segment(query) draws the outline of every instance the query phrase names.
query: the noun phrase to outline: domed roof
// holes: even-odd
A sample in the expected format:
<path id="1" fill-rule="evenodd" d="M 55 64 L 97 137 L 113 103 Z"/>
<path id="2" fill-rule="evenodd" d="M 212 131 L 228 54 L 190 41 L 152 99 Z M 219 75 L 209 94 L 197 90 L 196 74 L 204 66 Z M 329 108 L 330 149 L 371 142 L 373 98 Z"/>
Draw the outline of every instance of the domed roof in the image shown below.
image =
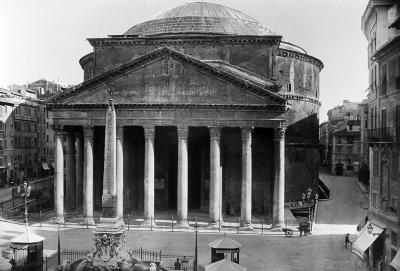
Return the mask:
<path id="1" fill-rule="evenodd" d="M 123 34 L 126 35 L 149 35 L 187 33 L 207 33 L 237 35 L 276 35 L 270 28 L 264 26 L 251 17 L 241 12 L 234 9 L 217 4 L 204 2 L 193 2 L 172 8 L 155 15 L 148 21 L 139 24 L 132 27 Z"/>

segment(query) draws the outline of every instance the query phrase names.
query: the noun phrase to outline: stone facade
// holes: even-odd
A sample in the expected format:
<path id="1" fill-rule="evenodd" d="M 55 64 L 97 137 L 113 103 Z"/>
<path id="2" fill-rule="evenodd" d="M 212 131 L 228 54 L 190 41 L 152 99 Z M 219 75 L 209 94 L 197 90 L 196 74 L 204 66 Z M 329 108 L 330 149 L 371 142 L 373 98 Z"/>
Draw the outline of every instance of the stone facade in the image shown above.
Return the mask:
<path id="1" fill-rule="evenodd" d="M 370 169 L 370 202 L 369 215 L 371 222 L 385 229 L 368 251 L 368 263 L 375 268 L 381 265 L 382 270 L 391 270 L 391 263 L 399 249 L 400 215 L 399 186 L 400 182 L 399 161 L 400 150 L 398 145 L 400 136 L 400 97 L 399 93 L 400 85 L 400 20 L 399 3 L 395 1 L 369 1 L 362 19 L 362 29 L 368 41 L 368 55 L 369 59 L 368 66 L 370 73 L 369 81 L 370 85 L 365 110 L 367 114 L 368 122 L 369 161 Z"/>
<path id="2" fill-rule="evenodd" d="M 84 181 L 86 189 L 92 190 L 93 196 L 88 194 L 81 204 L 89 219 L 93 219 L 93 209 L 100 209 L 101 205 L 104 140 L 105 111 L 108 100 L 112 98 L 115 104 L 117 127 L 121 132 L 123 183 L 123 200 L 119 201 L 125 213 L 144 210 L 145 222 L 154 218 L 155 210 L 176 209 L 180 224 L 184 226 L 189 210 L 208 211 L 211 224 L 215 224 L 226 215 L 240 215 L 243 226 L 251 226 L 252 211 L 270 217 L 280 226 L 283 222 L 283 208 L 285 200 L 296 199 L 304 189 L 318 182 L 318 143 L 319 73 L 323 66 L 321 62 L 295 46 L 280 47 L 281 36 L 271 33 L 265 35 L 244 33 L 212 33 L 198 29 L 192 33 L 182 33 L 178 26 L 173 33 L 160 32 L 156 36 L 154 31 L 140 35 L 132 30 L 144 28 L 133 27 L 126 34 L 88 40 L 95 50 L 81 59 L 85 82 L 49 100 L 48 105 L 53 115 L 54 127 L 62 127 L 66 133 L 81 133 L 85 142 L 84 167 Z M 222 21 L 234 20 L 245 30 L 245 25 L 236 15 Z M 216 4 L 194 3 L 195 12 L 201 12 L 199 5 L 206 4 L 215 9 Z M 63 216 L 62 209 L 57 209 L 59 218 Z M 86 137 L 86 130 L 90 131 L 90 139 Z M 211 29 L 221 29 L 216 25 Z M 92 173 L 90 167 L 97 169 Z"/>

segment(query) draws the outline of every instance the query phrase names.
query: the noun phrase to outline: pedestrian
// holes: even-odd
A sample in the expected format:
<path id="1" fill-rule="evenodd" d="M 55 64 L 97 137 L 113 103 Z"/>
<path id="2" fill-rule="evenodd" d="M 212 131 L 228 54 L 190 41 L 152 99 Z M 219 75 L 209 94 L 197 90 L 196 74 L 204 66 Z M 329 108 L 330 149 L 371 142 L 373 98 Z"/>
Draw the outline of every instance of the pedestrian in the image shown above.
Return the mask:
<path id="1" fill-rule="evenodd" d="M 177 258 L 175 263 L 174 264 L 174 269 L 177 270 L 181 270 L 181 264 L 179 260 L 179 258 Z"/>
<path id="2" fill-rule="evenodd" d="M 315 193 L 315 202 L 317 202 L 319 197 L 319 194 L 317 193 Z"/>
<path id="3" fill-rule="evenodd" d="M 307 189 L 307 201 L 309 202 L 311 198 L 312 190 L 310 187 L 308 188 Z"/>
<path id="4" fill-rule="evenodd" d="M 346 247 L 346 250 L 349 243 L 351 247 L 352 243 L 349 238 L 349 233 L 347 233 L 345 237 L 345 249 Z"/>
<path id="5" fill-rule="evenodd" d="M 302 195 L 302 203 L 304 204 L 305 203 L 305 199 L 306 197 L 304 193 Z"/>
<path id="6" fill-rule="evenodd" d="M 299 230 L 300 236 L 301 238 L 303 231 L 303 227 L 301 223 L 298 228 Z"/>
<path id="7" fill-rule="evenodd" d="M 185 255 L 181 261 L 182 265 L 182 269 L 185 270 L 187 270 L 188 263 L 189 261 L 186 257 Z"/>

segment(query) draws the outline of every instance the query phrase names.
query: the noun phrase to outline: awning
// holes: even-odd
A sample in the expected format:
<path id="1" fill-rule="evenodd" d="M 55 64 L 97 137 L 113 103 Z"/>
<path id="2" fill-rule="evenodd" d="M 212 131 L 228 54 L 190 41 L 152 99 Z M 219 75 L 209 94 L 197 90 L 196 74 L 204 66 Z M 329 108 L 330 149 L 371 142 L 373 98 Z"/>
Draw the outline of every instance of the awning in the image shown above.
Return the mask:
<path id="1" fill-rule="evenodd" d="M 49 170 L 49 166 L 48 166 L 47 162 L 42 162 L 42 168 L 45 170 Z"/>
<path id="2" fill-rule="evenodd" d="M 373 223 L 369 222 L 368 222 L 365 227 L 361 230 L 359 237 L 354 242 L 352 246 L 352 252 L 359 256 L 359 257 L 364 258 L 365 251 L 369 248 L 384 230 L 384 229 Z"/>
<path id="3" fill-rule="evenodd" d="M 393 267 L 397 270 L 400 270 L 400 250 L 398 250 L 395 256 L 390 264 Z"/>

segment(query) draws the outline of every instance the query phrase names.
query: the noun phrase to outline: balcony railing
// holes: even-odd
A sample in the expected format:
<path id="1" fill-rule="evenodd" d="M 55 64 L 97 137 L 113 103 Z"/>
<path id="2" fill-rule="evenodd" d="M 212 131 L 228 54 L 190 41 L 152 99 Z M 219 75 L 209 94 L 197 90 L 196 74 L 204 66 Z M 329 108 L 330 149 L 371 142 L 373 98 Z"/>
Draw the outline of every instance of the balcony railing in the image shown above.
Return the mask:
<path id="1" fill-rule="evenodd" d="M 395 127 L 386 127 L 382 128 L 368 129 L 368 140 L 374 142 L 395 142 Z"/>

